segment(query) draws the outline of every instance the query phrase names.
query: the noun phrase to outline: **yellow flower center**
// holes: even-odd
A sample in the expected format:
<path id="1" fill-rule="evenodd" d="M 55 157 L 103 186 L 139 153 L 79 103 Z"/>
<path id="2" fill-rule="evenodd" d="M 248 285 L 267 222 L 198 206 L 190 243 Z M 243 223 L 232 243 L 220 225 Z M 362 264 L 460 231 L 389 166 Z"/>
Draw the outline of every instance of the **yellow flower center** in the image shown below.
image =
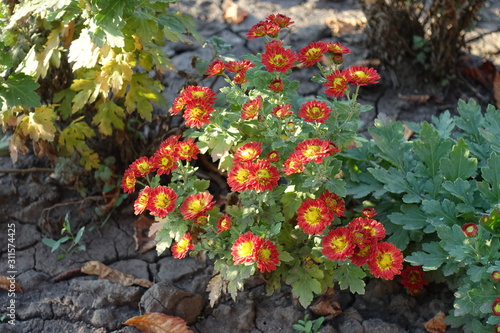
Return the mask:
<path id="1" fill-rule="evenodd" d="M 201 211 L 203 208 L 205 206 L 203 201 L 199 200 L 193 200 L 188 204 L 188 208 L 190 212 L 194 212 L 195 213 Z"/>
<path id="2" fill-rule="evenodd" d="M 310 58 L 308 59 L 313 59 L 317 58 L 321 54 L 321 50 L 318 48 L 312 48 L 306 51 L 308 52 L 305 53 L 305 57 Z"/>
<path id="3" fill-rule="evenodd" d="M 392 255 L 389 253 L 382 253 L 377 256 L 377 262 L 379 267 L 383 270 L 385 270 L 392 267 L 393 261 Z"/>
<path id="4" fill-rule="evenodd" d="M 268 170 L 266 169 L 260 169 L 256 171 L 256 177 L 259 181 L 263 180 L 267 180 L 271 178 L 271 176 Z"/>
<path id="5" fill-rule="evenodd" d="M 313 225 L 313 226 L 318 224 L 320 221 L 322 217 L 321 210 L 319 207 L 311 207 L 305 212 L 304 217 L 308 224 Z"/>
<path id="6" fill-rule="evenodd" d="M 239 183 L 244 183 L 248 180 L 249 174 L 249 170 L 247 169 L 239 169 L 236 174 L 235 176 L 235 180 Z"/>
<path id="7" fill-rule="evenodd" d="M 243 257 L 247 257 L 252 255 L 253 253 L 254 245 L 252 241 L 248 241 L 241 243 L 238 249 L 238 256 Z"/>
<path id="8" fill-rule="evenodd" d="M 332 238 L 331 242 L 330 243 L 331 247 L 337 251 L 341 251 L 345 249 L 346 248 L 348 244 L 345 236 L 341 236 L 341 237 Z"/>
<path id="9" fill-rule="evenodd" d="M 170 197 L 164 193 L 159 193 L 156 197 L 155 203 L 155 207 L 158 208 L 166 208 L 171 202 Z"/>
<path id="10" fill-rule="evenodd" d="M 269 260 L 271 256 L 271 252 L 270 249 L 264 248 L 265 249 L 261 249 L 258 254 L 260 260 L 264 261 L 268 261 Z"/>
<path id="11" fill-rule="evenodd" d="M 321 151 L 321 147 L 319 146 L 313 145 L 309 145 L 305 151 L 304 151 L 303 155 L 307 157 L 313 157 L 317 156 L 317 154 Z"/>
<path id="12" fill-rule="evenodd" d="M 205 95 L 206 94 L 202 91 L 196 91 L 192 93 L 192 96 L 195 98 L 200 99 L 204 97 Z"/>
<path id="13" fill-rule="evenodd" d="M 353 73 L 354 75 L 355 76 L 359 78 L 369 78 L 369 74 L 368 76 L 364 71 L 357 71 Z"/>
<path id="14" fill-rule="evenodd" d="M 137 165 L 137 168 L 139 172 L 144 173 L 149 172 L 150 168 L 149 164 L 146 162 L 142 162 Z"/>

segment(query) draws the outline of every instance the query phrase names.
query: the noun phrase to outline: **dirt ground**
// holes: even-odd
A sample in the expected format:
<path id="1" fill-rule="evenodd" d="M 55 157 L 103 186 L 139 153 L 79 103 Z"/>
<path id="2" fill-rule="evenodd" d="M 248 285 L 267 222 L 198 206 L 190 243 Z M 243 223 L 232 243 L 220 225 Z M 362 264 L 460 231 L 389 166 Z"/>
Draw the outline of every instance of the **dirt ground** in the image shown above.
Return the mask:
<path id="1" fill-rule="evenodd" d="M 174 259 L 168 251 L 158 256 L 154 250 L 141 253 L 137 251 L 136 237 L 139 226 L 129 198 L 105 221 L 94 209 L 103 204 L 99 182 L 84 180 L 89 192 L 83 199 L 74 186 L 56 175 L 49 161 L 37 159 L 32 155 L 23 156 L 14 166 L 7 155 L 0 155 L 0 275 L 13 275 L 20 288 L 12 299 L 6 291 L 0 290 L 0 332 L 139 332 L 135 328 L 121 324 L 129 318 L 148 312 L 163 312 L 184 318 L 195 333 L 242 332 L 259 333 L 294 332 L 291 326 L 310 312 L 297 305 L 287 288 L 269 297 L 264 296 L 264 288 L 258 280 L 251 281 L 235 302 L 228 297 L 224 298 L 213 308 L 209 305 L 206 288 L 213 269 L 209 263 L 194 258 Z M 355 0 L 286 0 L 272 1 L 240 0 L 235 3 L 250 15 L 242 22 L 234 25 L 222 19 L 227 1 L 185 0 L 178 9 L 196 18 L 204 37 L 219 36 L 234 46 L 232 53 L 239 55 L 260 50 L 255 42 L 246 40 L 244 34 L 251 26 L 271 13 L 281 13 L 291 17 L 296 23 L 289 41 L 300 47 L 317 40 L 339 41 L 351 48 L 352 52 L 345 60 L 346 66 L 374 59 L 366 46 L 366 37 L 361 29 L 334 31 L 328 22 L 362 22 L 364 15 Z M 343 313 L 324 323 L 320 333 L 402 332 L 426 332 L 422 325 L 440 311 L 447 312 L 453 305 L 453 292 L 442 285 L 431 285 L 416 297 L 407 295 L 398 281 L 369 280 L 366 295 L 354 295 L 337 289 L 335 299 Z M 492 91 L 466 78 L 449 88 L 399 79 L 390 68 L 378 66 L 382 81 L 380 85 L 362 91 L 360 103 L 373 105 L 373 110 L 364 114 L 365 129 L 376 117 L 387 117 L 395 120 L 414 121 L 428 120 L 446 109 L 453 111 L 459 98 L 476 98 L 483 105 L 494 102 Z M 480 22 L 466 37 L 471 41 L 466 59 L 475 66 L 488 59 L 500 67 L 500 2 L 489 0 L 480 14 Z M 57 261 L 60 250 L 53 252 L 41 241 L 43 237 L 59 238 L 63 220 L 67 213 L 74 231 L 86 227 L 81 243 L 86 245 L 86 251 L 74 252 Z M 136 285 L 126 286 L 79 273 L 79 269 L 88 261 L 99 261 L 114 269 L 152 282 L 154 286 L 147 288 Z M 195 45 L 168 44 L 168 52 L 177 69 L 189 73 L 194 71 L 190 65 L 192 56 L 209 57 L 210 51 Z M 171 102 L 186 79 L 168 72 L 162 79 L 166 87 L 165 95 Z M 322 88 L 306 79 L 311 73 L 296 70 L 293 76 L 302 83 L 298 93 L 306 96 L 316 93 Z M 13 229 L 16 247 L 14 267 L 8 266 L 7 239 L 8 229 Z M 9 324 L 8 314 L 15 314 L 15 325 Z M 433 95 L 427 99 L 408 98 Z M 411 76 L 411 71 L 419 68 L 409 68 L 406 75 Z M 9 305 L 15 300 L 14 313 Z M 450 328 L 446 332 L 461 332 Z"/>

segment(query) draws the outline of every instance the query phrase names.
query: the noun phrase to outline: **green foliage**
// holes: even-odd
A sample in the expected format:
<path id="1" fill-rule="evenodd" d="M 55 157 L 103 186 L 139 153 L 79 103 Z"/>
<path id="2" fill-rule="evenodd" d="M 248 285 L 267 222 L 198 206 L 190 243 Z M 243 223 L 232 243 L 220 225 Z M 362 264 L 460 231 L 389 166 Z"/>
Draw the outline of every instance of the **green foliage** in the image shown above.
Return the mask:
<path id="1" fill-rule="evenodd" d="M 459 116 L 453 117 L 447 112 L 433 118 L 433 123 L 407 124 L 417 135 L 411 142 L 404 138 L 404 127 L 400 122 L 375 122 L 375 126 L 369 130 L 373 138 L 357 148 L 343 152 L 348 194 L 360 199 L 369 201 L 376 207 L 387 229 L 392 234 L 388 239 L 410 255 L 405 259 L 413 265 L 419 265 L 428 271 L 437 271 L 449 284 L 451 288 L 457 288 L 455 308 L 448 320 L 455 326 L 464 325 L 465 332 L 476 332 L 491 331 L 496 320 L 491 311 L 491 304 L 500 293 L 500 286 L 491 279 L 491 271 L 499 269 L 500 245 L 497 232 L 500 225 L 498 206 L 500 202 L 500 158 L 497 139 L 500 134 L 500 111 L 490 106 L 483 116 L 480 107 L 471 99 L 468 103 L 460 101 L 458 105 Z M 483 225 L 476 237 L 467 237 L 461 226 L 470 222 Z"/>
<path id="2" fill-rule="evenodd" d="M 88 170 L 99 168 L 101 160 L 89 138 L 111 136 L 118 130 L 124 130 L 129 119 L 137 117 L 146 121 L 152 121 L 153 105 L 165 106 L 166 102 L 162 94 L 163 86 L 147 75 L 152 69 L 159 72 L 174 69 L 163 47 L 166 41 L 192 43 L 189 33 L 201 44 L 201 38 L 194 29 L 194 20 L 181 13 L 169 11 L 169 7 L 179 1 L 167 0 L 145 2 L 137 0 L 127 1 L 106 0 L 83 2 L 75 0 L 55 1 L 28 0 L 17 4 L 10 15 L 3 5 L 0 22 L 0 124 L 5 129 L 10 127 L 13 133 L 10 146 L 13 160 L 17 159 L 17 153 L 27 151 L 26 141 L 31 140 L 36 144 L 50 143 L 55 148 L 42 150 L 54 157 L 78 156 L 77 160 Z"/>
<path id="3" fill-rule="evenodd" d="M 294 324 L 293 327 L 295 331 L 309 333 L 314 333 L 318 332 L 320 327 L 324 321 L 325 317 L 321 317 L 315 320 L 310 320 L 308 314 L 306 314 L 303 319 L 299 320 L 298 323 Z"/>
<path id="4" fill-rule="evenodd" d="M 85 226 L 81 227 L 75 235 L 71 229 L 71 227 L 68 214 L 66 214 L 61 231 L 62 238 L 56 240 L 49 238 L 43 238 L 41 242 L 51 248 L 52 253 L 60 249 L 64 253 L 60 253 L 57 257 L 57 260 L 63 259 L 65 257 L 75 252 L 82 251 L 86 251 L 86 245 L 82 243 L 80 245 L 80 241 L 85 231 Z"/>

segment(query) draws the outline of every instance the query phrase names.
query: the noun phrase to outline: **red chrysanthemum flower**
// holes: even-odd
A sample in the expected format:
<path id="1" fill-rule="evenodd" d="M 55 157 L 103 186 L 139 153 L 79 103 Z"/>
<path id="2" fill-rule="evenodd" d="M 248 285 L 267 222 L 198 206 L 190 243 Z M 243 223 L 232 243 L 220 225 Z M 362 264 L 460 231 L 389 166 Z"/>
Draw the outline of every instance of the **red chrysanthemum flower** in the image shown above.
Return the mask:
<path id="1" fill-rule="evenodd" d="M 375 242 L 382 240 L 386 236 L 386 232 L 385 228 L 382 223 L 372 219 L 359 217 L 359 218 L 353 218 L 349 224 L 349 227 L 354 230 L 366 230 L 366 236 L 371 238 Z"/>
<path id="2" fill-rule="evenodd" d="M 256 259 L 257 251 L 258 247 L 263 240 L 259 237 L 255 236 L 251 231 L 246 232 L 246 233 L 239 236 L 231 248 L 233 259 L 235 265 L 249 263 L 253 263 Z"/>
<path id="3" fill-rule="evenodd" d="M 130 169 L 130 168 L 126 170 L 122 179 L 121 186 L 123 189 L 124 193 L 131 193 L 135 191 L 135 187 L 137 180 L 134 171 L 134 170 Z"/>
<path id="4" fill-rule="evenodd" d="M 353 252 L 349 259 L 354 264 L 359 267 L 367 263 L 369 259 L 371 254 L 371 250 L 374 243 L 366 245 L 364 248 L 355 247 Z"/>
<path id="5" fill-rule="evenodd" d="M 211 104 L 202 100 L 197 101 L 193 101 L 188 104 L 184 113 L 183 116 L 186 126 L 201 128 L 204 124 L 208 124 L 210 121 L 211 113 L 215 110 L 211 106 Z"/>
<path id="6" fill-rule="evenodd" d="M 195 141 L 190 137 L 188 140 L 178 142 L 176 149 L 178 155 L 181 160 L 185 160 L 190 161 L 193 159 L 197 159 L 198 157 L 197 156 L 200 152 Z"/>
<path id="7" fill-rule="evenodd" d="M 175 205 L 177 198 L 177 194 L 171 188 L 161 185 L 154 188 L 150 191 L 148 204 L 146 209 L 150 210 L 152 215 L 160 218 L 164 218 L 167 214 L 171 212 L 175 209 Z"/>
<path id="8" fill-rule="evenodd" d="M 174 100 L 171 107 L 170 112 L 172 115 L 176 115 L 182 111 L 185 107 L 187 103 L 186 97 L 185 96 L 181 94 L 182 95 L 178 95 Z"/>
<path id="9" fill-rule="evenodd" d="M 280 29 L 279 25 L 270 21 L 261 21 L 256 24 L 250 28 L 246 35 L 248 39 L 255 39 L 257 38 L 266 36 L 275 37 L 279 34 Z"/>
<path id="10" fill-rule="evenodd" d="M 270 272 L 276 269 L 276 266 L 279 262 L 279 254 L 277 250 L 277 246 L 273 242 L 269 240 L 264 240 L 260 242 L 256 251 L 256 255 L 257 267 L 262 273 L 266 272 Z"/>
<path id="11" fill-rule="evenodd" d="M 312 101 L 308 101 L 303 104 L 299 110 L 298 116 L 309 122 L 313 122 L 324 123 L 329 117 L 332 110 L 329 108 L 327 103 L 319 101 L 313 100 Z"/>
<path id="12" fill-rule="evenodd" d="M 149 173 L 150 172 L 154 170 L 154 167 L 151 159 L 147 157 L 144 156 L 137 159 L 130 165 L 129 169 L 133 170 L 134 173 L 136 177 L 143 177 Z"/>
<path id="13" fill-rule="evenodd" d="M 326 87 L 325 94 L 330 97 L 340 97 L 344 96 L 344 93 L 348 86 L 349 81 L 347 73 L 344 71 L 336 70 L 336 71 L 326 76 L 326 82 L 322 85 Z"/>
<path id="14" fill-rule="evenodd" d="M 345 204 L 342 198 L 340 198 L 337 194 L 329 192 L 327 189 L 324 193 L 319 196 L 319 199 L 324 201 L 327 207 L 333 215 L 338 216 L 336 217 L 341 217 L 345 216 Z"/>
<path id="15" fill-rule="evenodd" d="M 147 185 L 139 194 L 137 198 L 134 202 L 134 215 L 138 215 L 144 212 L 148 205 L 150 196 L 151 188 Z"/>
<path id="16" fill-rule="evenodd" d="M 217 59 L 210 63 L 205 73 L 208 77 L 210 77 L 223 74 L 225 69 L 225 63 L 221 59 Z"/>
<path id="17" fill-rule="evenodd" d="M 243 60 L 239 61 L 231 61 L 227 63 L 226 62 L 226 67 L 227 71 L 235 73 L 238 73 L 242 71 L 246 71 L 251 68 L 255 66 L 255 65 L 250 62 L 252 61 L 246 60 Z"/>
<path id="18" fill-rule="evenodd" d="M 279 14 L 272 14 L 267 17 L 266 20 L 276 24 L 281 28 L 286 28 L 295 22 L 291 21 L 291 18 L 285 15 L 281 14 L 277 13 Z"/>
<path id="19" fill-rule="evenodd" d="M 243 191 L 249 189 L 249 180 L 251 173 L 251 162 L 246 162 L 242 163 L 237 163 L 232 166 L 228 176 L 227 182 L 233 192 L 239 191 Z"/>
<path id="20" fill-rule="evenodd" d="M 289 104 L 282 104 L 274 107 L 271 113 L 280 119 L 285 118 L 285 117 L 293 114 L 293 112 L 291 110 L 291 105 Z"/>
<path id="21" fill-rule="evenodd" d="M 342 45 L 338 42 L 339 43 L 328 42 L 327 45 L 328 52 L 331 54 L 333 62 L 336 64 L 341 64 L 343 61 L 343 55 L 345 54 L 349 54 L 351 50 L 347 47 Z"/>
<path id="22" fill-rule="evenodd" d="M 165 174 L 169 174 L 170 172 L 178 167 L 177 162 L 178 158 L 179 158 L 178 154 L 174 149 L 173 151 L 166 148 L 159 148 L 153 156 L 153 164 L 156 169 L 156 173 L 160 175 Z"/>
<path id="23" fill-rule="evenodd" d="M 495 300 L 492 304 L 492 311 L 495 316 L 500 316 L 500 296 L 495 299 Z"/>
<path id="24" fill-rule="evenodd" d="M 346 70 L 348 79 L 350 84 L 356 84 L 354 85 L 364 86 L 368 84 L 374 84 L 379 82 L 380 77 L 375 69 L 366 67 L 358 66 L 352 66 Z"/>
<path id="25" fill-rule="evenodd" d="M 279 78 L 274 78 L 270 83 L 268 87 L 271 90 L 275 92 L 279 92 L 283 91 L 284 87 L 284 85 L 283 80 Z"/>
<path id="26" fill-rule="evenodd" d="M 389 280 L 392 280 L 394 276 L 399 274 L 402 270 L 403 256 L 401 252 L 394 244 L 386 242 L 381 242 L 373 245 L 370 257 L 368 261 L 368 265 L 371 273 L 377 278 L 381 278 Z"/>
<path id="27" fill-rule="evenodd" d="M 300 142 L 295 149 L 295 153 L 299 156 L 303 163 L 306 164 L 312 161 L 317 163 L 321 163 L 324 157 L 331 155 L 335 153 L 333 148 L 330 142 L 326 140 L 322 140 L 315 138 Z"/>
<path id="28" fill-rule="evenodd" d="M 212 209 L 215 204 L 214 197 L 208 192 L 203 192 L 191 195 L 184 200 L 180 207 L 180 211 L 184 219 L 193 219 L 199 216 L 204 214 L 211 209 Z"/>
<path id="29" fill-rule="evenodd" d="M 272 72 L 276 71 L 284 73 L 289 69 L 295 66 L 294 63 L 298 58 L 296 53 L 293 52 L 289 49 L 282 47 L 273 47 L 267 49 L 262 55 L 262 64 L 264 64 L 268 72 Z"/>
<path id="30" fill-rule="evenodd" d="M 304 169 L 304 164 L 302 161 L 301 157 L 297 154 L 292 153 L 287 159 L 284 163 L 283 171 L 286 175 L 290 175 L 295 173 L 299 173 L 303 171 Z"/>
<path id="31" fill-rule="evenodd" d="M 320 61 L 321 61 L 323 54 L 327 52 L 327 48 L 326 43 L 319 41 L 321 42 L 314 42 L 301 49 L 300 48 L 298 59 L 305 67 L 309 67 L 315 64 Z"/>
<path id="32" fill-rule="evenodd" d="M 262 97 L 259 95 L 257 98 L 247 101 L 242 107 L 243 112 L 241 114 L 242 118 L 245 119 L 255 119 L 258 115 L 258 113 L 262 107 Z"/>
<path id="33" fill-rule="evenodd" d="M 275 162 L 277 162 L 279 159 L 279 155 L 278 151 L 274 150 L 270 152 L 266 155 L 267 160 L 272 163 Z"/>
<path id="34" fill-rule="evenodd" d="M 182 95 L 186 97 L 187 104 L 194 101 L 205 101 L 209 103 L 211 105 L 215 102 L 216 98 L 215 99 L 216 94 L 213 90 L 208 87 L 198 86 L 188 86 L 183 90 Z"/>
<path id="35" fill-rule="evenodd" d="M 193 223 L 199 225 L 204 225 L 208 223 L 209 217 L 207 214 L 201 214 L 194 219 Z"/>
<path id="36" fill-rule="evenodd" d="M 188 251 L 194 249 L 194 245 L 192 244 L 191 243 L 192 238 L 190 233 L 186 233 L 182 238 L 171 247 L 171 251 L 174 258 L 179 259 L 181 259 L 185 257 Z"/>
<path id="37" fill-rule="evenodd" d="M 234 157 L 233 164 L 255 160 L 262 152 L 262 143 L 260 142 L 249 142 L 239 147 L 236 151 L 234 155 Z"/>
<path id="38" fill-rule="evenodd" d="M 372 218 L 378 214 L 374 208 L 366 207 L 362 209 L 361 213 L 364 217 L 368 218 Z"/>
<path id="39" fill-rule="evenodd" d="M 500 271 L 496 270 L 491 273 L 491 275 L 492 279 L 496 282 L 500 282 Z"/>
<path id="40" fill-rule="evenodd" d="M 428 282 L 424 277 L 424 272 L 420 266 L 406 266 L 401 272 L 401 276 L 402 278 L 401 283 L 406 289 L 410 295 L 417 295 L 424 287 Z"/>
<path id="41" fill-rule="evenodd" d="M 496 333 L 500 333 L 500 324 L 498 324 L 494 326 L 494 332 Z"/>
<path id="42" fill-rule="evenodd" d="M 468 237 L 473 237 L 477 236 L 478 228 L 478 226 L 474 223 L 470 222 L 463 225 L 462 228 L 463 233 Z"/>
<path id="43" fill-rule="evenodd" d="M 217 233 L 220 233 L 224 231 L 229 230 L 231 226 L 232 220 L 230 216 L 226 214 L 220 217 L 217 222 L 217 229 L 218 229 Z"/>
<path id="44" fill-rule="evenodd" d="M 322 252 L 328 260 L 336 261 L 335 260 L 341 261 L 346 259 L 352 255 L 354 250 L 354 244 L 351 237 L 351 231 L 346 227 L 338 227 L 334 229 L 329 231 L 327 235 L 323 237 L 322 244 Z"/>
<path id="45" fill-rule="evenodd" d="M 313 235 L 318 235 L 322 234 L 326 227 L 331 223 L 332 217 L 328 209 L 323 201 L 318 199 L 306 199 L 300 206 L 297 211 L 297 225 L 302 228 L 304 232 Z"/>
<path id="46" fill-rule="evenodd" d="M 274 166 L 270 165 L 269 161 L 261 159 L 257 161 L 251 165 L 250 171 L 249 181 L 253 190 L 260 192 L 273 189 L 273 187 L 277 186 L 280 177 L 278 169 Z"/>
<path id="47" fill-rule="evenodd" d="M 176 136 L 171 136 L 166 139 L 160 144 L 159 149 L 159 150 L 162 149 L 171 151 L 175 151 L 178 143 L 178 141 L 181 136 L 182 135 L 174 135 Z"/>

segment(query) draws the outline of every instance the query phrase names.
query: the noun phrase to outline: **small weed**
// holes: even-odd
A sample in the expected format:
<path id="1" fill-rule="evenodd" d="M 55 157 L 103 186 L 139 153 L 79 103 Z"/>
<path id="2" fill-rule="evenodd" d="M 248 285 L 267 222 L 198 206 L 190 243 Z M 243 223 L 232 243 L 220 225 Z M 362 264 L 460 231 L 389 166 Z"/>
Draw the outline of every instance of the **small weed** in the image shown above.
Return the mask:
<path id="1" fill-rule="evenodd" d="M 68 214 L 66 214 L 62 229 L 60 234 L 64 236 L 58 240 L 56 240 L 49 238 L 43 238 L 42 241 L 43 243 L 51 248 L 51 252 L 54 252 L 60 248 L 63 252 L 58 255 L 56 259 L 58 260 L 62 259 L 68 255 L 78 251 L 86 251 L 86 244 L 79 244 L 80 240 L 83 235 L 85 230 L 85 226 L 79 229 L 76 235 L 72 232 Z M 60 246 L 66 243 L 68 243 L 66 247 L 62 247 Z"/>
<path id="2" fill-rule="evenodd" d="M 309 318 L 309 314 L 306 314 L 303 319 L 299 320 L 298 323 L 293 325 L 293 327 L 296 331 L 300 332 L 311 333 L 315 333 L 317 332 L 324 321 L 325 317 L 321 317 L 315 320 L 310 320 Z"/>

